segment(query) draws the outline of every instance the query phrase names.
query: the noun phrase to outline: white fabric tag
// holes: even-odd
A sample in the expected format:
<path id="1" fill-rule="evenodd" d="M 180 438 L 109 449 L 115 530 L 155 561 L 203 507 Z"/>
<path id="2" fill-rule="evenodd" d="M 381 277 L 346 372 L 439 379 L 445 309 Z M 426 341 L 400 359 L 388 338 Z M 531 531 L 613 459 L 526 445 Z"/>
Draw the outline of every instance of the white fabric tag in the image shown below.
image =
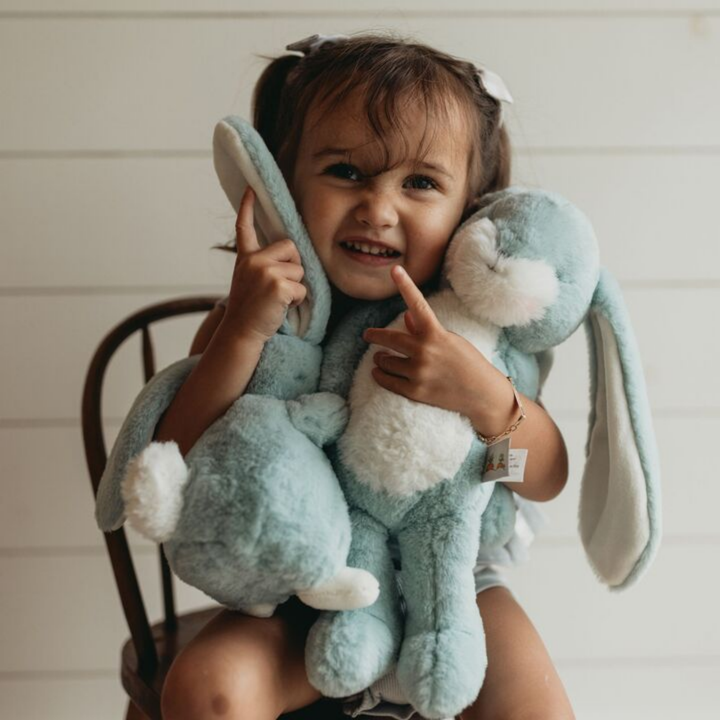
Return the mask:
<path id="1" fill-rule="evenodd" d="M 505 482 L 513 482 L 520 483 L 524 482 L 524 474 L 528 451 L 527 449 L 515 449 L 510 451 L 509 456 L 509 469 L 510 473 Z"/>
<path id="2" fill-rule="evenodd" d="M 481 482 L 497 481 L 512 482 L 523 482 L 528 449 L 511 449 L 511 440 L 509 436 L 488 447 L 483 475 Z"/>

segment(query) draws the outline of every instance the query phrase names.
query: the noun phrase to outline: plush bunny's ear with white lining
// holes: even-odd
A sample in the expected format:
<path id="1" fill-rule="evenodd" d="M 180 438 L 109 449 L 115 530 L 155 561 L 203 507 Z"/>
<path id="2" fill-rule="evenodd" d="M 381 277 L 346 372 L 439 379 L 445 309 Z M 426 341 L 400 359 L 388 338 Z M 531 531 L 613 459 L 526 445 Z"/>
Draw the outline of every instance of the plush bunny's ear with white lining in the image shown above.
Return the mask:
<path id="1" fill-rule="evenodd" d="M 255 222 L 259 243 L 264 246 L 283 238 L 291 238 L 299 250 L 305 273 L 302 281 L 308 290 L 305 300 L 297 307 L 289 309 L 281 331 L 287 334 L 293 334 L 316 345 L 323 339 L 330 311 L 330 288 L 326 277 L 283 176 L 272 155 L 255 129 L 247 122 L 236 116 L 228 116 L 216 125 L 213 140 L 213 154 L 215 167 L 220 183 L 236 213 L 247 185 L 251 186 L 256 193 Z"/>
<path id="2" fill-rule="evenodd" d="M 621 589 L 634 583 L 653 559 L 659 544 L 661 533 L 661 507 L 659 459 L 639 352 L 619 288 L 608 271 L 601 268 L 600 277 L 585 324 L 591 363 L 591 409 L 579 517 L 579 530 L 590 563 L 600 579 L 612 589 Z"/>
<path id="3" fill-rule="evenodd" d="M 510 343 L 524 353 L 544 353 L 566 340 L 583 323 L 588 337 L 591 369 L 591 408 L 579 513 L 579 531 L 589 562 L 599 579 L 612 589 L 621 589 L 634 583 L 648 567 L 658 549 L 661 533 L 659 462 L 640 356 L 619 287 L 607 270 L 600 268 L 597 242 L 590 221 L 566 199 L 552 193 L 515 187 L 484 196 L 479 205 L 479 211 L 458 229 L 457 239 L 467 232 L 469 241 L 448 249 L 446 275 L 451 284 L 480 317 L 503 327 Z M 548 356 L 542 355 L 541 380 L 546 377 Z"/>

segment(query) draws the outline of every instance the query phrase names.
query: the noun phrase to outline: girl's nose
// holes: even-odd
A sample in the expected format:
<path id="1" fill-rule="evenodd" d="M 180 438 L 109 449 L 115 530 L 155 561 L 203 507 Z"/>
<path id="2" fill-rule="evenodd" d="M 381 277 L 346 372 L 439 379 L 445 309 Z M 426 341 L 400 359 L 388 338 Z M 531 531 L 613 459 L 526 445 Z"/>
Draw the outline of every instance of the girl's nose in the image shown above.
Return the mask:
<path id="1" fill-rule="evenodd" d="M 398 222 L 398 213 L 390 193 L 379 191 L 365 193 L 358 203 L 355 209 L 355 218 L 364 225 L 375 228 L 387 228 L 395 226 Z"/>

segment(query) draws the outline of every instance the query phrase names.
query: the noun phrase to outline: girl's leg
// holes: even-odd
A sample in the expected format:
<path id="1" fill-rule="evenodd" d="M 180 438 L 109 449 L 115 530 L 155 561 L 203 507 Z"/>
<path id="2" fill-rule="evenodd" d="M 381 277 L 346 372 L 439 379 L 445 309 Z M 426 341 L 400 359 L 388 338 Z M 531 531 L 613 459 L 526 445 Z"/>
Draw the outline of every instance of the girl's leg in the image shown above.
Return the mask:
<path id="1" fill-rule="evenodd" d="M 252 617 L 224 610 L 205 626 L 176 658 L 168 673 L 161 700 L 163 720 L 202 720 L 240 718 L 252 718 L 256 720 L 274 720 L 284 713 L 311 704 L 320 698 L 320 693 L 309 684 L 305 671 L 304 648 L 308 629 L 317 616 L 317 611 L 308 608 L 293 599 L 279 608 L 273 617 L 264 619 Z"/>
<path id="2" fill-rule="evenodd" d="M 488 666 L 482 690 L 474 704 L 462 713 L 461 720 L 574 720 L 574 714 L 565 690 L 541 638 L 528 617 L 509 591 L 502 587 L 492 587 L 478 594 L 477 601 L 486 634 Z"/>

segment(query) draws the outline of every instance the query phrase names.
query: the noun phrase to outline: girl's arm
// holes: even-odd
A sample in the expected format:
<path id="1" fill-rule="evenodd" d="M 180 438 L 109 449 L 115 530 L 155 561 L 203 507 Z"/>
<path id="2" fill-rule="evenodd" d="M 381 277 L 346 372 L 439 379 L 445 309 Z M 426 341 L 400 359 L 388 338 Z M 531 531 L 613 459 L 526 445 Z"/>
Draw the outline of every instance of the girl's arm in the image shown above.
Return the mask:
<path id="1" fill-rule="evenodd" d="M 176 395 L 158 425 L 155 437 L 157 441 L 175 440 L 183 457 L 209 426 L 227 411 L 234 401 L 244 393 L 256 368 L 265 344 L 281 325 L 289 307 L 301 303 L 307 290 L 300 282 L 304 274 L 297 249 L 290 239 L 277 240 L 261 249 L 254 228 L 254 193 L 249 185 L 241 201 L 236 223 L 237 255 L 226 309 L 217 306 L 204 321 L 192 345 L 191 354 L 202 352 L 202 356 Z"/>
<path id="2" fill-rule="evenodd" d="M 550 416 L 541 405 L 518 392 L 527 417 L 511 435 L 511 447 L 528 449 L 528 455 L 523 483 L 507 483 L 507 487 L 523 497 L 534 501 L 547 501 L 557 496 L 566 484 L 568 473 L 568 454 L 562 435 Z M 519 418 L 519 409 L 515 400 L 512 387 L 506 377 L 493 366 L 494 374 L 488 369 L 489 376 L 484 379 L 483 389 L 491 399 L 476 415 L 470 418 L 476 431 L 487 437 L 501 433 Z"/>
<path id="3" fill-rule="evenodd" d="M 209 314 L 197 332 L 190 351 L 190 355 L 202 353 L 202 357 L 178 392 L 159 423 L 155 437 L 157 441 L 175 440 L 183 457 L 208 427 L 225 412 L 238 397 L 243 394 L 254 372 L 264 345 L 263 341 L 253 334 L 244 336 L 223 326 L 224 307 L 216 306 Z"/>

